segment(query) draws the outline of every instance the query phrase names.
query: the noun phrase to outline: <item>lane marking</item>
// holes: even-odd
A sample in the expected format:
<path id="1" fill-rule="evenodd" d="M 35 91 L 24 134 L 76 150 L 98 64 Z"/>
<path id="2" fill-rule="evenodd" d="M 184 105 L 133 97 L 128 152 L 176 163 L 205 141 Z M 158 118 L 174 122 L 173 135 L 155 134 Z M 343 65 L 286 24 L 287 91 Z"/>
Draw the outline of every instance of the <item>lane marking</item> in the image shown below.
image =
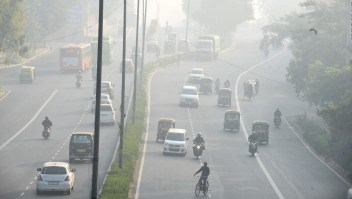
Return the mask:
<path id="1" fill-rule="evenodd" d="M 4 99 L 5 97 L 11 93 L 11 90 L 7 91 L 5 95 L 3 95 L 0 99 L 0 101 Z"/>
<path id="2" fill-rule="evenodd" d="M 0 151 L 5 147 L 13 140 L 25 130 L 38 116 L 46 106 L 53 98 L 58 91 L 57 89 L 53 91 L 53 92 L 49 97 L 39 109 L 26 125 L 24 126 L 14 135 L 3 144 L 0 147 Z"/>
<path id="3" fill-rule="evenodd" d="M 330 170 L 338 177 L 347 185 L 352 186 L 349 182 L 340 175 L 326 163 L 317 155 L 311 149 L 301 137 L 294 129 L 289 123 L 285 117 L 283 117 L 283 118 L 285 122 L 296 136 L 302 143 L 309 152 L 318 160 L 325 166 Z"/>
<path id="4" fill-rule="evenodd" d="M 237 77 L 235 85 L 235 98 L 236 106 L 238 111 L 241 112 L 240 107 L 238 93 L 238 87 L 240 78 L 245 74 L 250 71 L 258 67 L 267 62 L 268 62 L 286 52 L 286 50 L 285 50 L 280 53 L 276 54 L 276 55 L 257 64 L 244 71 L 239 75 Z M 255 154 L 255 157 L 259 165 L 276 194 L 280 199 L 284 199 L 284 197 L 274 181 L 264 165 L 261 160 L 259 154 Z M 241 117 L 240 120 L 241 126 L 244 134 L 246 138 L 247 141 L 248 139 L 248 133 L 246 128 L 244 124 L 243 117 Z"/>

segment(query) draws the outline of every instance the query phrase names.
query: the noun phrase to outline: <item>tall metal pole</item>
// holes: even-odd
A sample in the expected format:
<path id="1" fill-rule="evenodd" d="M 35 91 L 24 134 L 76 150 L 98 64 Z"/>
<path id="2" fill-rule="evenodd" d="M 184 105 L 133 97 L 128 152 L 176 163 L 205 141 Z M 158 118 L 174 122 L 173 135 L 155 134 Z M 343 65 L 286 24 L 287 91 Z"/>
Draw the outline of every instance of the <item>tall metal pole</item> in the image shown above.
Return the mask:
<path id="1" fill-rule="evenodd" d="M 138 41 L 139 23 L 139 7 L 140 0 L 137 0 L 137 18 L 136 33 L 135 56 L 135 62 L 134 79 L 133 97 L 133 107 L 132 120 L 132 124 L 135 124 L 135 118 L 136 104 L 136 100 L 137 78 L 138 61 L 137 56 L 139 51 L 138 50 Z"/>
<path id="2" fill-rule="evenodd" d="M 120 135 L 119 154 L 119 168 L 122 168 L 123 160 L 123 156 L 122 158 L 123 152 L 124 128 L 125 108 L 125 69 L 126 49 L 126 10 L 127 4 L 126 0 L 124 0 L 124 11 L 123 30 L 123 44 L 122 71 L 122 75 L 121 94 L 121 102 L 120 111 L 121 111 L 119 128 Z"/>
<path id="3" fill-rule="evenodd" d="M 187 18 L 186 31 L 186 41 L 188 41 L 188 33 L 189 19 L 189 12 L 190 4 L 190 0 L 188 0 L 187 14 Z"/>
<path id="4" fill-rule="evenodd" d="M 97 199 L 98 197 L 98 176 L 99 154 L 99 147 L 100 125 L 100 114 L 101 94 L 101 90 L 102 68 L 102 47 L 103 25 L 103 4 L 104 0 L 99 0 L 99 14 L 98 35 L 98 42 L 97 63 L 97 68 L 96 89 L 96 96 L 95 115 L 94 136 L 94 146 L 92 176 L 92 178 L 91 199 Z"/>
<path id="5" fill-rule="evenodd" d="M 142 76 L 144 68 L 145 46 L 145 38 L 146 24 L 147 8 L 147 4 L 148 0 L 145 0 L 144 8 L 143 15 L 144 13 L 143 20 L 143 30 L 142 47 L 142 62 L 140 74 L 140 83 L 142 83 Z"/>

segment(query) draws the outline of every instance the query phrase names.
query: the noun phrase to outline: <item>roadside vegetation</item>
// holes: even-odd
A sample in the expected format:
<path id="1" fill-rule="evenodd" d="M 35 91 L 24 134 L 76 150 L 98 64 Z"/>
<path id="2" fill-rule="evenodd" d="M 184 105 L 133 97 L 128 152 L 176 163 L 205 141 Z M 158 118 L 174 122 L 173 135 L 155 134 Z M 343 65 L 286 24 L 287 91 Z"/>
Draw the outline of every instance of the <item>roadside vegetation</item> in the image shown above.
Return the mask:
<path id="1" fill-rule="evenodd" d="M 260 49 L 280 48 L 285 44 L 292 53 L 293 57 L 290 61 L 287 71 L 287 81 L 291 83 L 296 90 L 297 96 L 301 96 L 304 100 L 318 107 L 318 114 L 326 123 L 330 133 L 320 130 L 318 126 L 301 121 L 301 126 L 305 132 L 305 139 L 319 152 L 323 152 L 345 169 L 350 172 L 350 180 L 352 180 L 352 125 L 351 121 L 352 115 L 352 71 L 351 52 L 350 47 L 347 43 L 347 38 L 350 38 L 350 33 L 348 27 L 350 26 L 349 7 L 344 0 L 333 0 L 327 4 L 308 1 L 301 3 L 301 7 L 306 10 L 303 12 L 294 12 L 279 19 L 273 23 L 268 25 L 263 28 L 263 39 L 260 45 Z"/>
<path id="2" fill-rule="evenodd" d="M 154 62 L 145 65 L 141 84 L 137 91 L 136 102 L 136 118 L 134 126 L 129 119 L 126 125 L 124 139 L 123 164 L 121 170 L 118 166 L 118 157 L 116 157 L 116 160 L 113 164 L 111 170 L 108 175 L 107 180 L 103 188 L 100 198 L 103 199 L 125 199 L 129 198 L 130 187 L 134 182 L 134 174 L 136 169 L 137 161 L 139 157 L 140 151 L 140 144 L 142 136 L 145 131 L 144 125 L 145 119 L 145 114 L 147 102 L 147 83 L 149 76 L 152 72 L 158 68 L 170 66 L 177 62 L 177 56 L 171 56 L 162 58 Z"/>

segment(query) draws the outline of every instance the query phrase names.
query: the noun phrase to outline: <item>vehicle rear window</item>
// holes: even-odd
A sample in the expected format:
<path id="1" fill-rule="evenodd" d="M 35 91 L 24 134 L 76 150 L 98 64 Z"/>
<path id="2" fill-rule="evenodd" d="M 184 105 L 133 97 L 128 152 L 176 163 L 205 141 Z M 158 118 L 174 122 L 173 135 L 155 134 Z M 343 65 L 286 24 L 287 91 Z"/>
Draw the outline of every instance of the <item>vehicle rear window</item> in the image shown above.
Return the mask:
<path id="1" fill-rule="evenodd" d="M 112 107 L 110 106 L 101 106 L 101 109 L 99 110 L 104 111 L 108 111 L 112 112 Z"/>
<path id="2" fill-rule="evenodd" d="M 167 140 L 180 141 L 185 141 L 184 134 L 180 133 L 176 133 L 168 132 L 166 138 Z"/>
<path id="3" fill-rule="evenodd" d="M 183 89 L 182 94 L 195 95 L 197 95 L 197 90 L 195 89 Z"/>
<path id="4" fill-rule="evenodd" d="M 42 174 L 67 174 L 66 169 L 63 167 L 53 166 L 49 166 L 51 167 L 44 167 L 42 171 Z"/>
<path id="5" fill-rule="evenodd" d="M 203 74 L 203 71 L 201 70 L 192 70 L 192 72 L 190 73 L 195 74 Z"/>
<path id="6" fill-rule="evenodd" d="M 88 144 L 92 143 L 92 139 L 91 138 L 89 135 L 73 135 L 72 141 L 73 143 Z"/>

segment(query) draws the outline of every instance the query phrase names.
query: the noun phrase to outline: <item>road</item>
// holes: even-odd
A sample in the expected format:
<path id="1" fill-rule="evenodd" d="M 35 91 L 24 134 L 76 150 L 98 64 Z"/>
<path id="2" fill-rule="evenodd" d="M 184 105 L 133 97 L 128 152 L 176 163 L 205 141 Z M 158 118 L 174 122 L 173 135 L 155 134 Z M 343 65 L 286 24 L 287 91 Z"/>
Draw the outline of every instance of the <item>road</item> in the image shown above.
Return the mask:
<path id="1" fill-rule="evenodd" d="M 294 91 L 285 79 L 286 67 L 291 56 L 289 52 L 284 50 L 272 51 L 267 59 L 258 49 L 257 44 L 254 40 L 238 40 L 236 47 L 221 53 L 219 60 L 212 62 L 193 62 L 185 63 L 179 67 L 168 68 L 155 73 L 151 80 L 150 87 L 150 99 L 148 125 L 145 150 L 137 190 L 136 198 L 142 199 L 175 198 L 195 198 L 194 190 L 197 179 L 193 175 L 200 167 L 203 161 L 207 161 L 211 171 L 209 179 L 210 183 L 210 191 L 207 197 L 226 199 L 241 198 L 332 198 L 344 198 L 349 186 L 338 176 L 311 153 L 306 146 L 296 135 L 285 119 L 279 129 L 274 128 L 272 123 L 274 110 L 279 107 L 284 116 L 302 114 L 309 108 L 306 103 L 296 98 Z M 179 97 L 178 93 L 184 83 L 188 73 L 192 67 L 202 67 L 207 75 L 215 78 L 219 76 L 223 83 L 226 78 L 231 81 L 233 108 L 241 111 L 242 124 L 240 132 L 236 133 L 224 132 L 222 128 L 225 110 L 229 109 L 216 106 L 217 95 L 200 95 L 200 104 L 198 108 L 179 107 L 178 102 Z M 165 116 L 176 119 L 176 128 L 183 128 L 187 130 L 190 141 L 200 131 L 206 141 L 206 148 L 201 159 L 197 160 L 193 155 L 191 141 L 188 144 L 188 154 L 184 157 L 162 155 L 163 143 L 156 143 L 157 121 Z M 251 130 L 253 120 L 265 120 L 271 123 L 269 144 L 259 146 L 259 152 L 255 157 L 251 157 L 248 151 L 247 137 Z M 243 97 L 243 82 L 248 79 L 259 79 L 260 84 L 259 93 L 255 100 L 249 101 Z"/>
<path id="2" fill-rule="evenodd" d="M 55 44 L 55 50 L 49 54 L 28 64 L 37 67 L 37 77 L 33 84 L 18 84 L 18 68 L 5 69 L 0 71 L 0 79 L 3 90 L 9 91 L 8 95 L 0 101 L 0 124 L 1 128 L 0 139 L 0 191 L 0 198 L 8 199 L 27 198 L 38 198 L 35 192 L 35 187 L 37 173 L 36 169 L 42 166 L 45 161 L 61 161 L 68 162 L 68 144 L 71 133 L 79 131 L 94 131 L 94 116 L 89 110 L 95 82 L 91 77 L 91 70 L 84 71 L 82 87 L 78 89 L 75 85 L 75 73 L 64 73 L 59 70 L 59 54 L 57 48 L 66 44 Z M 118 140 L 118 125 L 112 126 L 101 126 L 100 135 L 99 186 L 101 186 L 113 156 Z M 112 81 L 115 85 L 114 89 L 115 97 L 112 103 L 116 110 L 117 122 L 119 117 L 121 75 L 119 71 L 119 64 L 121 60 L 122 41 L 118 41 L 115 47 L 114 63 L 103 66 L 103 80 Z M 75 162 L 72 166 L 76 168 L 74 190 L 70 196 L 63 196 L 63 198 L 89 198 L 91 185 L 91 162 Z M 46 115 L 53 121 L 52 135 L 47 141 L 41 137 L 42 127 L 41 123 Z M 133 74 L 129 73 L 126 77 L 126 95 L 130 100 L 133 82 Z M 130 57 L 131 44 L 135 43 L 131 32 L 126 57 Z M 155 54 L 146 54 L 146 63 L 155 58 Z M 44 195 L 39 198 L 52 198 L 54 194 Z"/>

